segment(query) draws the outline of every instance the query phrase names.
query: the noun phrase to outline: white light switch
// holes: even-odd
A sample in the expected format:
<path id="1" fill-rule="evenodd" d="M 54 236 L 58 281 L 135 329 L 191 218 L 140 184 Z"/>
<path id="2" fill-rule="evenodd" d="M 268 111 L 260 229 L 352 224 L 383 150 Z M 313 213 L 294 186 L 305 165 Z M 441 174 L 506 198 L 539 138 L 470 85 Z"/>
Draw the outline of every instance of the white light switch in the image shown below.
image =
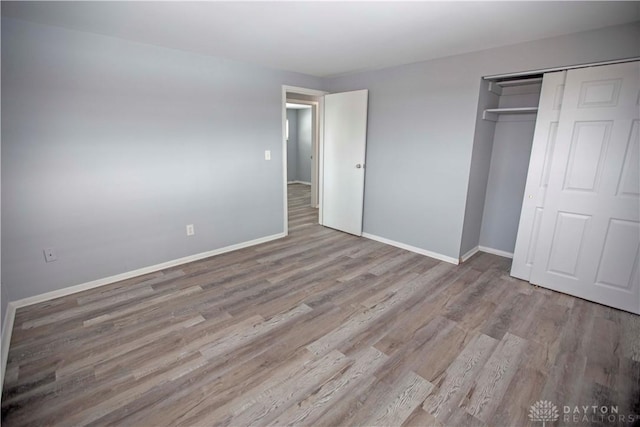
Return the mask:
<path id="1" fill-rule="evenodd" d="M 266 150 L 265 153 L 265 160 L 271 160 L 271 152 L 270 150 Z"/>

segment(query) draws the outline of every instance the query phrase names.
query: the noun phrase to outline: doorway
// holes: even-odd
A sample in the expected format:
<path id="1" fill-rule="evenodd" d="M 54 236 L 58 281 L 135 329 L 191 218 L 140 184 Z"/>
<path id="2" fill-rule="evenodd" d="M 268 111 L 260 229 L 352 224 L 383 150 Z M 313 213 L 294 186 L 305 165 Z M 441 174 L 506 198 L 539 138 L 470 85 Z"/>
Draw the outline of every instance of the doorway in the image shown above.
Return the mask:
<path id="1" fill-rule="evenodd" d="M 328 94 L 324 92 L 308 89 L 282 86 L 282 126 L 284 217 L 284 233 L 288 235 L 288 178 L 287 117 L 286 102 L 312 105 L 313 131 L 310 196 L 309 206 L 318 210 L 317 220 L 318 224 L 359 236 L 362 235 L 364 204 L 364 173 L 366 150 L 366 139 L 368 96 L 368 90 L 364 89 L 347 92 Z"/>
<path id="2" fill-rule="evenodd" d="M 283 86 L 283 135 L 284 187 L 285 218 L 284 229 L 287 234 L 290 228 L 297 227 L 307 223 L 319 224 L 319 212 L 321 184 L 320 173 L 320 151 L 322 112 L 323 97 L 326 92 L 297 87 Z"/>
<path id="3" fill-rule="evenodd" d="M 287 197 L 289 217 L 289 231 L 293 232 L 298 228 L 310 224 L 318 224 L 318 214 L 317 203 L 313 200 L 311 188 L 312 184 L 313 143 L 314 137 L 314 116 L 317 109 L 317 102 L 313 101 L 294 100 L 288 96 L 286 106 L 287 173 Z"/>

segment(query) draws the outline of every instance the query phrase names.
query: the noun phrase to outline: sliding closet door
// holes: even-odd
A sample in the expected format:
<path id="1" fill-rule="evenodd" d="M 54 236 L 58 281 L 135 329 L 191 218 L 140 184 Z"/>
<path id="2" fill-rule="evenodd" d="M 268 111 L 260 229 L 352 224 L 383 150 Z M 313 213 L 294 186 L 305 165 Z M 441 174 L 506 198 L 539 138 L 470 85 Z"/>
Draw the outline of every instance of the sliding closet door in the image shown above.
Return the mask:
<path id="1" fill-rule="evenodd" d="M 537 243 L 538 234 L 544 208 L 544 202 L 549 179 L 550 164 L 552 158 L 563 96 L 566 71 L 544 74 L 532 148 L 517 236 L 511 271 L 512 276 L 529 281 Z"/>
<path id="2" fill-rule="evenodd" d="M 544 208 L 530 281 L 545 287 L 625 310 L 640 314 L 640 286 L 638 278 L 640 239 L 639 179 L 640 63 L 635 62 L 572 70 L 568 71 Z"/>

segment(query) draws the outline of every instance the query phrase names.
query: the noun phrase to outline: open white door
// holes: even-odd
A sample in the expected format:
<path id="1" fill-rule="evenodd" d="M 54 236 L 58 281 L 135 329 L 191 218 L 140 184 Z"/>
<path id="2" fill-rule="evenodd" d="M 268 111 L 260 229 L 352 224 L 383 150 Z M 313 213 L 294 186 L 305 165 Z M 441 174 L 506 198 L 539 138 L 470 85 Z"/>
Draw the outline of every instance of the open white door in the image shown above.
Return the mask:
<path id="1" fill-rule="evenodd" d="M 566 71 L 561 71 L 543 75 L 543 81 L 528 172 L 511 271 L 512 276 L 529 281 L 534 258 L 549 178 L 550 165 L 552 160 L 563 96 Z"/>
<path id="2" fill-rule="evenodd" d="M 366 148 L 367 109 L 368 93 L 367 89 L 349 92 L 324 95 L 324 135 L 322 187 L 322 201 L 321 205 L 322 213 L 322 225 L 360 236 L 362 232 L 363 204 L 364 200 L 364 168 Z"/>
<path id="3" fill-rule="evenodd" d="M 535 284 L 617 308 L 640 314 L 639 254 L 640 246 L 640 210 L 639 206 L 640 186 L 639 170 L 640 128 L 640 62 L 630 62 L 568 71 L 543 216 L 530 281 Z"/>

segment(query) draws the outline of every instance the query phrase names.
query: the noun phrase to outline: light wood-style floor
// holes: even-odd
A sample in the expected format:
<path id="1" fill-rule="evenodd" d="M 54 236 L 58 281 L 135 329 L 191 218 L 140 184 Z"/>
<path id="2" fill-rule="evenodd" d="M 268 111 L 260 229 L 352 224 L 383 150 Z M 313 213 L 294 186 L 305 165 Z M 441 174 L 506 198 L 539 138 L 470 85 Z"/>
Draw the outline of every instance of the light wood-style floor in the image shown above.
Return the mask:
<path id="1" fill-rule="evenodd" d="M 617 405 L 620 413 L 640 413 L 640 317 L 536 287 L 508 276 L 510 260 L 486 254 L 478 255 L 459 267 L 317 225 L 317 210 L 310 208 L 308 186 L 290 185 L 290 237 L 21 309 L 16 316 L 2 400 L 2 423 L 7 426 L 52 424 L 75 425 L 302 425 L 325 426 L 528 425 L 529 406 L 542 399 L 561 405 Z"/>

